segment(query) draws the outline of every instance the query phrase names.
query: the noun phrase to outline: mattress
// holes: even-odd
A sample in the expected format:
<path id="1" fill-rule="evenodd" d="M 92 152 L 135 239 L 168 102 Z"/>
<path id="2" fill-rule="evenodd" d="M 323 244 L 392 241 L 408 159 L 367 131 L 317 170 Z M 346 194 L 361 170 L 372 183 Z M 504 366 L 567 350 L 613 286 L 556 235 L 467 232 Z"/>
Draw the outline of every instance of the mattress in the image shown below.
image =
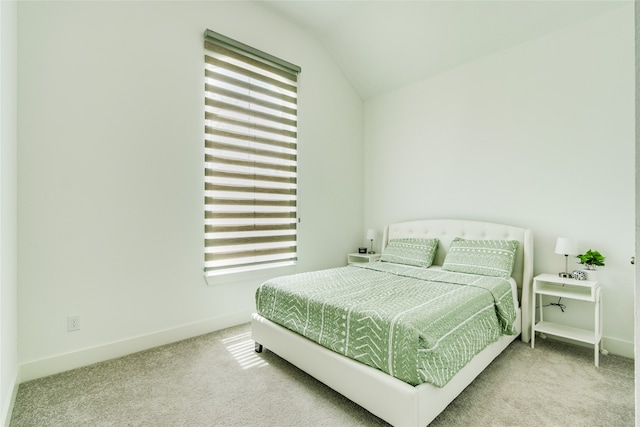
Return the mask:
<path id="1" fill-rule="evenodd" d="M 412 385 L 416 385 L 427 382 L 439 387 L 443 386 L 480 351 L 504 334 L 513 335 L 517 333 L 515 325 L 516 313 L 512 283 L 506 279 L 466 274 L 383 262 L 354 265 L 282 277 L 265 282 L 256 292 L 256 307 L 260 315 L 329 349 L 382 371 Z"/>

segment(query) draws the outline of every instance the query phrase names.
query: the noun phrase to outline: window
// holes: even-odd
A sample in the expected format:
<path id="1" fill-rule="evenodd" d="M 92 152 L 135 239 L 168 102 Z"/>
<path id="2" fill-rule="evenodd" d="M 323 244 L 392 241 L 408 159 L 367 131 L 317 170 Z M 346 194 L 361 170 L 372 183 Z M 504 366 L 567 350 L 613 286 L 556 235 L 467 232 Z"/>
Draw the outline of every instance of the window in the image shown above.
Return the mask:
<path id="1" fill-rule="evenodd" d="M 207 29 L 205 36 L 205 269 L 206 275 L 218 275 L 293 264 L 297 258 L 297 76 L 300 71 L 299 67 L 211 31 Z"/>

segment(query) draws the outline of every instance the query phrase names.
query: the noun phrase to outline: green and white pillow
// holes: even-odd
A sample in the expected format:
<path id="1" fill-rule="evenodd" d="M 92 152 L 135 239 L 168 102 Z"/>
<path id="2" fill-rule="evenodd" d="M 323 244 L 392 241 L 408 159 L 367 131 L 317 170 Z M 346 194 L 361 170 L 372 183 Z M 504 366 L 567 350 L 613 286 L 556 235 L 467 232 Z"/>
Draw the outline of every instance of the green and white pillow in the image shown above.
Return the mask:
<path id="1" fill-rule="evenodd" d="M 403 238 L 391 239 L 385 248 L 381 257 L 381 261 L 428 268 L 432 265 L 438 246 L 438 239 Z"/>
<path id="2" fill-rule="evenodd" d="M 466 273 L 505 278 L 509 278 L 513 270 L 518 241 L 514 240 L 468 240 L 458 237 L 453 240 L 443 263 L 443 269 L 448 271 Z"/>

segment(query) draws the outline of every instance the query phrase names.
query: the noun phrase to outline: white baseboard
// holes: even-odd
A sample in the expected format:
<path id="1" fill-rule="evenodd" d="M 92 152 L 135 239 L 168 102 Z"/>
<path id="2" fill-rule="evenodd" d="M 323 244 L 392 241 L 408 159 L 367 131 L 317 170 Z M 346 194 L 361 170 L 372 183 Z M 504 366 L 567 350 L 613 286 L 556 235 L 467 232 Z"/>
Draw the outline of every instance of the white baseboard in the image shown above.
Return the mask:
<path id="1" fill-rule="evenodd" d="M 11 395 L 6 397 L 6 401 L 2 402 L 2 411 L 0 420 L 3 421 L 1 425 L 5 427 L 9 427 L 11 420 L 13 410 L 15 403 L 18 390 L 20 382 L 19 372 L 17 369 L 12 381 L 12 391 Z"/>
<path id="2" fill-rule="evenodd" d="M 20 378 L 22 382 L 35 379 L 123 356 L 167 344 L 201 335 L 229 327 L 250 322 L 252 309 L 202 321 L 123 340 L 46 358 L 24 363 L 20 367 Z"/>
<path id="3" fill-rule="evenodd" d="M 602 347 L 612 354 L 634 359 L 635 352 L 634 347 L 634 343 L 613 338 L 603 337 L 602 343 Z"/>

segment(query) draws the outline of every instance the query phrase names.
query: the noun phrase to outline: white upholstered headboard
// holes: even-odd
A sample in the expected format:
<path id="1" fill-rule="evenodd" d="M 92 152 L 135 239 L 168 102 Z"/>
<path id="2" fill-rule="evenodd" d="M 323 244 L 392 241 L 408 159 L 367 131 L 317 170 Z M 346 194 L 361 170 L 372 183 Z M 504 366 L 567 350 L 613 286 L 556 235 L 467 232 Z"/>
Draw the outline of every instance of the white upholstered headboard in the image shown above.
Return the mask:
<path id="1" fill-rule="evenodd" d="M 389 225 L 385 228 L 382 243 L 382 252 L 390 239 L 411 237 L 416 238 L 437 238 L 439 242 L 438 249 L 434 261 L 434 265 L 442 265 L 452 240 L 457 237 L 468 239 L 515 240 L 519 242 L 512 276 L 518 285 L 520 302 L 522 313 L 522 341 L 528 342 L 530 337 L 531 313 L 531 285 L 533 273 L 533 235 L 530 229 L 500 224 L 477 221 L 450 219 L 428 219 L 424 220 L 402 222 Z"/>

